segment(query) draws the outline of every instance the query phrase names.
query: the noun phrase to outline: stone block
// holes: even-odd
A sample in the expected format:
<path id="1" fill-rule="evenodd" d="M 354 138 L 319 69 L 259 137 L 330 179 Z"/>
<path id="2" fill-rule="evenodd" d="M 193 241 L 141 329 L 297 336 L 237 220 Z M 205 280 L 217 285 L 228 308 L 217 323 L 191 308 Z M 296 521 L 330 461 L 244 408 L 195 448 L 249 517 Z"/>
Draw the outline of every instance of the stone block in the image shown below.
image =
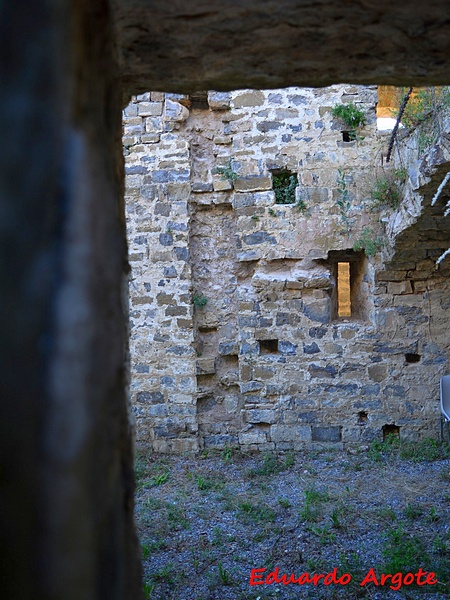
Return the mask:
<path id="1" fill-rule="evenodd" d="M 250 192 L 270 190 L 272 189 L 272 182 L 271 177 L 267 176 L 249 176 L 244 177 L 240 177 L 234 181 L 234 187 L 237 192 Z"/>
<path id="2" fill-rule="evenodd" d="M 250 91 L 242 93 L 235 97 L 232 101 L 232 105 L 237 108 L 260 106 L 265 103 L 265 94 L 261 91 L 255 90 Z"/>
<path id="3" fill-rule="evenodd" d="M 215 135 L 213 140 L 216 145 L 228 145 L 232 143 L 233 139 L 231 135 L 219 136 Z"/>
<path id="4" fill-rule="evenodd" d="M 137 393 L 136 398 L 137 403 L 153 404 L 164 403 L 164 397 L 162 393 L 158 391 L 148 392 L 142 391 Z"/>
<path id="5" fill-rule="evenodd" d="M 148 416 L 153 417 L 166 417 L 168 414 L 168 409 L 166 404 L 156 404 L 148 407 Z"/>
<path id="6" fill-rule="evenodd" d="M 203 357 L 197 358 L 196 365 L 196 369 L 197 375 L 214 374 L 216 370 L 215 367 L 215 356 L 210 356 L 208 357 Z"/>
<path id="7" fill-rule="evenodd" d="M 335 378 L 337 373 L 337 369 L 331 365 L 322 366 L 314 364 L 311 364 L 308 368 L 309 373 L 312 378 Z"/>
<path id="8" fill-rule="evenodd" d="M 226 356 L 229 355 L 237 355 L 238 353 L 238 346 L 237 342 L 231 341 L 221 342 L 219 344 L 219 348 L 218 350 L 220 355 Z"/>
<path id="9" fill-rule="evenodd" d="M 315 341 L 311 344 L 303 344 L 303 352 L 306 354 L 314 354 L 319 353 L 322 351 L 321 350 Z"/>
<path id="10" fill-rule="evenodd" d="M 267 433 L 257 430 L 253 429 L 246 432 L 242 432 L 238 433 L 239 443 L 243 445 L 255 444 L 259 444 L 264 443 L 268 441 L 267 437 Z"/>
<path id="11" fill-rule="evenodd" d="M 230 109 L 231 96 L 230 92 L 226 92 L 208 91 L 208 104 L 211 110 L 216 111 L 221 111 Z"/>
<path id="12" fill-rule="evenodd" d="M 139 116 L 143 117 L 154 116 L 158 116 L 162 115 L 163 105 L 161 102 L 142 102 L 138 104 L 138 112 Z"/>
<path id="13" fill-rule="evenodd" d="M 311 428 L 312 440 L 314 442 L 324 442 L 328 443 L 339 442 L 341 441 L 341 426 L 314 426 Z"/>
<path id="14" fill-rule="evenodd" d="M 215 177 L 213 180 L 213 190 L 217 192 L 223 191 L 227 191 L 233 189 L 233 185 L 232 184 L 228 179 L 218 178 Z"/>
<path id="15" fill-rule="evenodd" d="M 260 423 L 265 423 L 272 424 L 276 422 L 277 418 L 275 410 L 269 409 L 253 409 L 251 410 L 244 410 L 243 413 L 244 422 L 249 423 L 255 424 Z"/>
<path id="16" fill-rule="evenodd" d="M 164 111 L 164 116 L 165 120 L 173 121 L 178 122 L 182 122 L 186 120 L 189 116 L 189 110 L 184 106 L 178 102 L 166 99 Z"/>
<path id="17" fill-rule="evenodd" d="M 293 356 L 297 354 L 297 345 L 295 345 L 288 341 L 284 341 L 280 340 L 278 344 L 278 349 L 280 353 L 280 354 L 285 355 Z"/>
<path id="18" fill-rule="evenodd" d="M 330 302 L 328 298 L 322 298 L 324 299 L 319 299 L 312 303 L 308 302 L 308 304 L 304 303 L 303 312 L 308 319 L 325 324 L 330 322 Z"/>
<path id="19" fill-rule="evenodd" d="M 213 183 L 211 182 L 195 181 L 191 183 L 191 191 L 194 193 L 209 193 L 213 191 L 214 190 Z"/>
<path id="20" fill-rule="evenodd" d="M 307 442 L 311 441 L 311 426 L 291 425 L 285 425 L 275 424 L 270 426 L 270 440 L 275 443 L 284 442 Z"/>
<path id="21" fill-rule="evenodd" d="M 242 382 L 241 385 L 241 393 L 245 393 L 257 391 L 263 388 L 264 386 L 263 382 L 257 381 L 250 381 L 246 382 Z"/>
<path id="22" fill-rule="evenodd" d="M 398 295 L 401 294 L 412 294 L 413 292 L 411 282 L 412 281 L 407 280 L 399 282 L 388 282 L 388 294 Z"/>

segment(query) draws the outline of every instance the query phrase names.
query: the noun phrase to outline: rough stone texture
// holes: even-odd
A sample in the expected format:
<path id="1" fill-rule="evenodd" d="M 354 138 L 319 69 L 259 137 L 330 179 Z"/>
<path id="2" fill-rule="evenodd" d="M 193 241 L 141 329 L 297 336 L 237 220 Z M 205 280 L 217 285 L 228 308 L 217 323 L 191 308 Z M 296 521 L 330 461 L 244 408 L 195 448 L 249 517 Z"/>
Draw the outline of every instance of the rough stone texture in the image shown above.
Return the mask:
<path id="1" fill-rule="evenodd" d="M 164 133 L 159 144 L 145 145 L 139 137 L 126 150 L 128 223 L 133 261 L 131 293 L 132 353 L 132 398 L 138 421 L 138 442 L 171 452 L 175 438 L 191 449 L 237 444 L 248 451 L 362 443 L 381 438 L 383 425 L 396 423 L 408 440 L 438 434 L 438 380 L 448 367 L 449 347 L 447 336 L 445 299 L 449 297 L 448 269 L 434 270 L 434 260 L 450 243 L 450 228 L 441 215 L 446 193 L 436 207 L 430 208 L 430 199 L 449 163 L 444 150 L 413 160 L 414 136 L 403 141 L 396 160 L 422 175 L 413 192 L 411 178 L 404 187 L 405 198 L 398 210 L 371 211 L 370 191 L 380 168 L 389 135 L 377 132 L 375 114 L 376 88 L 344 85 L 321 89 L 291 88 L 270 91 L 242 90 L 228 94 L 229 109 L 192 108 L 182 124 L 166 115 L 158 126 Z M 187 257 L 182 277 L 161 280 L 149 258 L 152 252 L 168 261 L 166 223 L 185 245 Z M 364 110 L 368 121 L 356 142 L 342 142 L 341 124 L 330 115 L 333 105 L 351 100 Z M 152 213 L 165 194 L 166 181 L 184 176 L 189 173 L 182 214 L 177 222 Z M 273 174 L 286 169 L 298 176 L 296 199 L 306 203 L 303 213 L 293 204 L 276 204 L 272 184 Z M 350 249 L 368 225 L 380 236 L 379 218 L 386 222 L 385 251 L 370 260 Z M 337 262 L 350 261 L 352 317 L 337 317 Z M 157 390 L 161 373 L 170 376 L 171 387 L 164 388 L 164 410 L 148 414 L 136 398 L 142 388 Z M 178 415 L 178 423 L 187 426 L 174 435 L 172 412 L 181 402 L 190 406 L 190 412 Z M 141 192 L 164 166 L 165 173 L 151 199 Z M 344 183 L 350 206 L 346 224 L 339 207 Z M 149 320 L 141 320 L 144 312 L 142 284 L 156 291 L 147 297 Z M 153 236 L 146 253 L 142 248 L 149 219 Z M 223 190 L 211 189 L 210 184 L 218 176 L 228 184 Z M 124 123 L 126 140 L 136 121 L 126 115 Z M 126 110 L 133 115 L 141 101 L 138 96 Z M 408 354 L 420 355 L 417 363 L 408 362 Z M 160 442 L 168 428 L 172 442 Z M 368 413 L 364 423 L 358 422 L 361 409 Z M 215 143 L 225 135 L 229 137 L 228 145 Z M 180 322 L 177 311 L 186 315 Z"/>
<path id="2" fill-rule="evenodd" d="M 245 88 L 279 88 L 291 85 L 320 86 L 346 81 L 357 83 L 405 83 L 448 83 L 450 25 L 447 18 L 447 4 L 442 0 L 433 0 L 427 3 L 393 3 L 389 0 L 337 3 L 333 0 L 321 0 L 320 5 L 274 0 L 229 1 L 225 4 L 219 0 L 197 0 L 188 4 L 180 2 L 153 2 L 150 7 L 146 0 L 114 0 L 118 35 L 121 43 L 122 80 L 132 93 L 153 89 L 170 91 L 221 90 Z M 257 101 L 250 97 L 243 102 Z"/>
<path id="3" fill-rule="evenodd" d="M 0 428 L 2 483 L 0 506 L 0 536 L 2 540 L 2 597 L 20 600 L 52 600 L 141 598 L 139 551 L 133 527 L 133 490 L 132 451 L 126 404 L 124 354 L 126 331 L 124 296 L 126 243 L 124 234 L 120 132 L 121 115 L 107 3 L 93 1 L 29 2 L 26 7 L 10 1 L 2 6 L 0 21 L 1 42 L 0 143 L 1 280 L 3 289 L 0 299 L 1 329 Z"/>
<path id="4" fill-rule="evenodd" d="M 131 521 L 131 454 L 125 416 L 122 347 L 124 321 L 121 308 L 126 260 L 122 229 L 122 162 L 116 148 L 119 141 L 120 115 L 116 104 L 120 77 L 126 85 L 124 96 L 153 89 L 177 91 L 171 98 L 187 108 L 183 89 L 236 89 L 245 86 L 266 87 L 346 81 L 407 83 L 448 83 L 448 6 L 443 2 L 410 5 L 333 3 L 334 20 L 326 21 L 326 5 L 302 7 L 277 3 L 226 5 L 182 3 L 132 1 L 120 4 L 114 29 L 108 17 L 109 2 L 102 0 L 29 1 L 25 11 L 22 3 L 3 2 L 1 17 L 1 166 L 1 330 L 2 374 L 1 460 L 5 481 L 2 488 L 2 540 L 6 548 L 2 564 L 2 595 L 14 599 L 140 598 L 140 590 Z M 162 132 L 158 131 L 159 105 L 148 116 L 128 115 L 136 120 L 126 145 L 135 146 L 135 135 L 145 144 L 158 144 Z M 411 263 L 402 262 L 400 246 L 396 261 L 403 269 L 383 271 L 384 282 L 404 280 Z M 120 31 L 121 76 L 116 72 L 111 40 L 114 31 Z M 425 342 L 433 365 L 443 364 L 438 345 L 432 340 Z M 46 432 L 54 430 L 56 416 L 63 430 L 56 446 Z M 161 104 L 165 96 L 160 92 L 150 92 L 142 101 Z M 415 294 L 427 292 L 423 275 L 414 282 Z M 178 261 L 187 262 L 186 247 L 172 248 Z M 227 109 L 227 97 L 216 97 L 214 111 Z M 211 443 L 232 443 L 226 436 L 210 435 Z M 231 413 L 237 398 L 233 395 L 223 403 Z M 205 21 L 215 18 L 219 26 L 212 34 Z M 154 188 L 151 183 L 141 193 L 151 200 Z M 390 345 L 380 344 L 380 355 L 392 353 Z M 320 344 L 322 326 L 318 323 L 314 339 Z M 241 370 L 241 380 L 252 375 L 246 365 Z M 157 209 L 162 216 L 169 209 L 163 201 Z M 443 312 L 449 308 L 444 294 L 440 301 Z M 340 332 L 345 340 L 352 337 L 352 329 Z M 398 305 L 392 305 L 414 314 L 409 305 Z M 166 15 L 179 14 L 175 26 Z M 242 341 L 242 351 L 257 346 Z M 259 432 L 249 432 L 250 439 L 260 440 Z M 423 255 L 417 272 L 425 273 Z M 148 22 L 158 30 L 147 34 Z M 371 370 L 379 380 L 384 374 Z M 308 439 L 305 430 L 297 438 Z M 187 114 L 178 108 L 178 118 Z"/>

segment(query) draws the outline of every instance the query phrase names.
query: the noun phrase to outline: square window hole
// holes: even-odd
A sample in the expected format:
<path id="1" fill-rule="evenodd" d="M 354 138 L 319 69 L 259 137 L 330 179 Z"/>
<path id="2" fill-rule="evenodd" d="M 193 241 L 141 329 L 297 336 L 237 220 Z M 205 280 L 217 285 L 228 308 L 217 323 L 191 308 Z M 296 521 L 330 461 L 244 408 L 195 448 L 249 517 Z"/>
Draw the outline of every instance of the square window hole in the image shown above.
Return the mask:
<path id="1" fill-rule="evenodd" d="M 296 189 L 299 183 L 297 174 L 291 172 L 286 170 L 287 171 L 273 171 L 272 174 L 273 189 L 275 194 L 275 204 L 295 204 L 296 200 Z"/>
<path id="2" fill-rule="evenodd" d="M 421 357 L 419 354 L 413 353 L 405 353 L 405 359 L 407 363 L 417 363 L 420 361 Z"/>
<path id="3" fill-rule="evenodd" d="M 394 424 L 388 425 L 390 424 L 385 424 L 382 429 L 383 433 L 383 442 L 385 442 L 386 441 L 388 437 L 399 439 L 400 439 L 400 427 Z"/>
<path id="4" fill-rule="evenodd" d="M 278 353 L 278 339 L 269 339 L 267 340 L 259 340 L 260 350 L 260 354 L 273 354 Z"/>

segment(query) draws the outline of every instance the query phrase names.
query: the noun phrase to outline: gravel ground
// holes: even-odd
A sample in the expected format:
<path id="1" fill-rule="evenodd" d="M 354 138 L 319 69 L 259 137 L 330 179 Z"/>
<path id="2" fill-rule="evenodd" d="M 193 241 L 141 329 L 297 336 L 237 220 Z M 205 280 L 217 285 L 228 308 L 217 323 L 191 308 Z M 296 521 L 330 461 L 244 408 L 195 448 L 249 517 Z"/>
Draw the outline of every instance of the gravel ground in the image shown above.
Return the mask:
<path id="1" fill-rule="evenodd" d="M 354 454 L 328 450 L 281 455 L 247 456 L 230 450 L 193 457 L 174 457 L 139 454 L 136 467 L 137 479 L 136 516 L 142 549 L 146 598 L 170 600 L 251 600 L 307 598 L 442 599 L 450 598 L 450 464 L 448 448 L 427 442 L 417 446 L 378 445 Z M 310 576 L 335 572 L 336 579 L 348 572 L 352 581 L 336 583 L 330 575 L 325 586 L 322 579 L 308 583 L 305 575 L 296 583 L 264 583 L 264 579 L 278 567 L 278 576 L 293 573 L 297 580 L 306 572 Z M 416 574 L 421 567 L 424 572 L 436 572 L 437 585 L 407 585 L 399 575 L 381 585 L 381 574 L 402 572 Z M 249 585 L 252 569 L 265 569 L 253 575 L 262 585 Z M 359 585 L 370 572 L 372 581 Z M 419 582 L 425 581 L 428 575 L 421 575 Z"/>

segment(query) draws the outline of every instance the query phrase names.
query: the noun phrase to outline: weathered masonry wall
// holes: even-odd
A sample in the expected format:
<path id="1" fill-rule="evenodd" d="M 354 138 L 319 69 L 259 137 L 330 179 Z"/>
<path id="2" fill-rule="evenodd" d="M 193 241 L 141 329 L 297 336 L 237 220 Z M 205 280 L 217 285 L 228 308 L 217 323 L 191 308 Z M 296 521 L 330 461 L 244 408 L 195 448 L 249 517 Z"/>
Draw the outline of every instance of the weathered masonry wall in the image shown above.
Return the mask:
<path id="1" fill-rule="evenodd" d="M 376 87 L 340 85 L 322 89 L 242 90 L 230 93 L 208 92 L 189 96 L 152 92 L 133 98 L 124 113 L 124 141 L 127 178 L 127 219 L 131 266 L 130 305 L 131 394 L 138 441 L 162 452 L 195 451 L 204 447 L 240 446 L 249 451 L 363 443 L 395 430 L 406 440 L 438 435 L 438 380 L 448 369 L 449 348 L 447 318 L 450 302 L 446 265 L 436 272 L 433 261 L 449 244 L 450 234 L 442 215 L 445 193 L 434 208 L 430 203 L 448 159 L 444 152 L 418 162 L 411 139 L 393 167 L 410 167 L 403 189 L 405 199 L 398 210 L 373 210 L 370 192 L 381 169 L 387 137 L 376 130 Z M 366 114 L 366 125 L 352 142 L 332 114 L 333 105 L 352 102 Z M 349 318 L 338 315 L 338 263 L 348 263 L 352 309 Z M 297 185 L 292 204 L 277 204 L 273 186 L 279 173 L 287 173 Z M 384 238 L 384 249 L 373 257 L 351 250 L 358 239 Z"/>

